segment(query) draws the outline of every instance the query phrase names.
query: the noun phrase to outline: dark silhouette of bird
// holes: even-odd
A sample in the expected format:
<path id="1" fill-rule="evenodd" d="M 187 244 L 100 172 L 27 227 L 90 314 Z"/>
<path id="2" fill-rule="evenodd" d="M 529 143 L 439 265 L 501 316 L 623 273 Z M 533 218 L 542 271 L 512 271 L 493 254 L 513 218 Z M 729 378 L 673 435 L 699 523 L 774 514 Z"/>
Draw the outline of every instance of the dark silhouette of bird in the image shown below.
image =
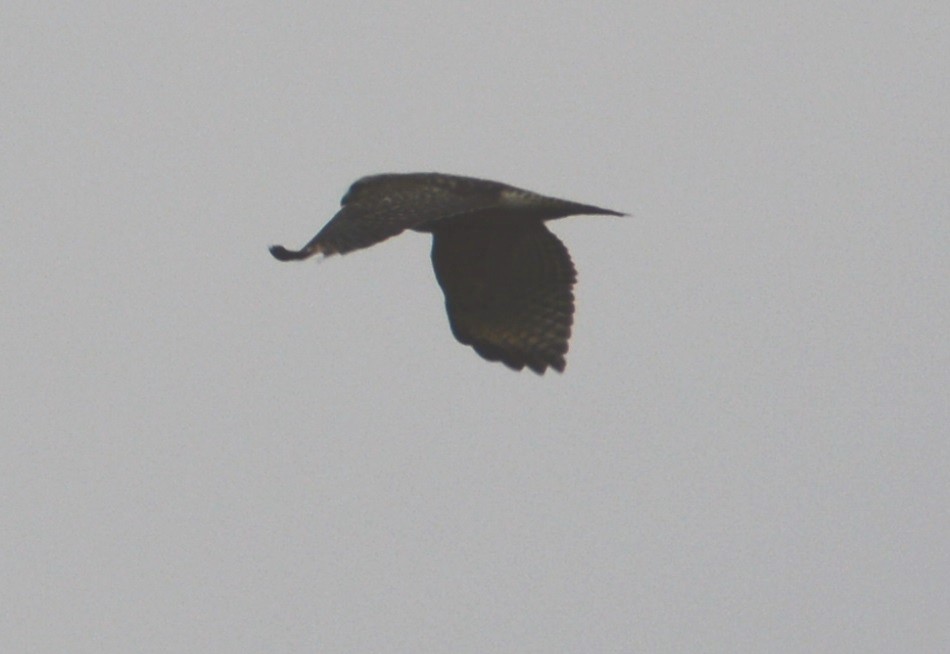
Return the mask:
<path id="1" fill-rule="evenodd" d="M 297 252 L 278 245 L 269 250 L 280 261 L 301 260 L 316 255 L 342 254 L 376 244 L 407 229 L 433 234 L 432 260 L 435 276 L 443 291 L 451 329 L 457 341 L 470 346 L 486 360 L 499 361 L 518 371 L 526 366 L 540 375 L 549 367 L 563 372 L 573 318 L 576 272 L 566 247 L 546 228 L 544 221 L 579 214 L 626 215 L 619 212 L 549 197 L 493 181 L 434 173 L 370 175 L 355 182 L 341 200 L 341 209 L 312 240 Z"/>

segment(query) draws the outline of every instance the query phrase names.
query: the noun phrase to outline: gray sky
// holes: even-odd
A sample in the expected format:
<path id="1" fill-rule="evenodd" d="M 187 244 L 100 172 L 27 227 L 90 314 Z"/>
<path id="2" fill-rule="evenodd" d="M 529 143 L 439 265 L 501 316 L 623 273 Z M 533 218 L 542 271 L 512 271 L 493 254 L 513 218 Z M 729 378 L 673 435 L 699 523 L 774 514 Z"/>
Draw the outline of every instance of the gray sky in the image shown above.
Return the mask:
<path id="1" fill-rule="evenodd" d="M 604 3 L 182 3 L 3 3 L 0 154 L 2 340 L 0 474 L 0 650 L 12 652 L 332 652 L 935 651 L 950 648 L 950 407 L 950 9 L 945 2 L 633 3 Z M 474 175 L 632 213 L 630 218 L 576 217 L 552 225 L 569 247 L 579 271 L 576 323 L 565 375 L 514 373 L 453 341 L 430 265 L 428 236 L 410 233 L 367 250 L 317 263 L 277 264 L 266 251 L 271 243 L 301 246 L 331 217 L 351 181 L 367 173 L 416 170 Z"/>

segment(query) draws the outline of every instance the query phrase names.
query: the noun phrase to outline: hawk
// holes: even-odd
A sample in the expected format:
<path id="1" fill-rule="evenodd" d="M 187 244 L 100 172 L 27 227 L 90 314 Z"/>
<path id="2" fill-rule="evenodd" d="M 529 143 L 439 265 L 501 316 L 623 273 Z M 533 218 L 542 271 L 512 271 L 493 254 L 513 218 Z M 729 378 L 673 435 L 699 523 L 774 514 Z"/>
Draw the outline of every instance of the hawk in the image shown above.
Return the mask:
<path id="1" fill-rule="evenodd" d="M 577 275 L 566 246 L 543 224 L 548 220 L 579 214 L 627 215 L 619 212 L 549 197 L 497 182 L 435 173 L 376 174 L 356 180 L 341 200 L 341 209 L 307 245 L 296 251 L 277 245 L 270 248 L 271 254 L 280 261 L 301 260 L 316 255 L 342 254 L 376 244 L 407 229 L 433 234 L 431 257 L 436 278 L 443 291 L 450 327 L 455 338 L 489 361 L 499 361 L 519 371 L 526 366 L 540 375 L 549 367 L 563 372 L 574 311 L 573 287 Z"/>

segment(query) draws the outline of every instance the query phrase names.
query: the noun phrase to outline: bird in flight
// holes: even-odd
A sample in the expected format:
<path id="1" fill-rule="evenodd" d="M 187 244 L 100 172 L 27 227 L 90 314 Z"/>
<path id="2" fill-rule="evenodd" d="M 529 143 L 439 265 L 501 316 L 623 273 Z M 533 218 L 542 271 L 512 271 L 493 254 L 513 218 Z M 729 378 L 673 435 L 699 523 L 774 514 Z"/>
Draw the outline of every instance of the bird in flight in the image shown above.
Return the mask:
<path id="1" fill-rule="evenodd" d="M 341 200 L 341 209 L 302 250 L 291 250 L 276 244 L 269 252 L 280 261 L 301 260 L 316 255 L 342 254 L 376 244 L 407 229 L 433 234 L 431 257 L 436 278 L 443 291 L 450 326 L 455 338 L 489 361 L 499 361 L 519 371 L 526 366 L 540 375 L 549 367 L 563 372 L 574 311 L 573 287 L 577 275 L 566 246 L 544 225 L 544 221 L 578 214 L 627 215 L 619 212 L 549 197 L 497 182 L 473 178 L 433 173 L 378 174 L 357 180 Z"/>

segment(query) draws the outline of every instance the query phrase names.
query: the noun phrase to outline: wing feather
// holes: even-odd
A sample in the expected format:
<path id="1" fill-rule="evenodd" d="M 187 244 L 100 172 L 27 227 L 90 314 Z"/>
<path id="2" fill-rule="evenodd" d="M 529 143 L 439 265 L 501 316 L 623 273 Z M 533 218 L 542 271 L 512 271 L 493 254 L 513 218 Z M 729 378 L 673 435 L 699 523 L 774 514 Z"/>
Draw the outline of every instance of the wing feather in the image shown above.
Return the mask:
<path id="1" fill-rule="evenodd" d="M 501 362 L 519 371 L 526 366 L 541 375 L 549 367 L 563 372 L 574 311 L 573 294 L 576 272 L 566 247 L 539 220 L 513 220 L 505 215 L 487 224 L 471 222 L 443 224 L 433 230 L 432 260 L 436 277 L 445 295 L 446 308 L 452 332 L 459 342 L 472 346 L 484 359 Z"/>

